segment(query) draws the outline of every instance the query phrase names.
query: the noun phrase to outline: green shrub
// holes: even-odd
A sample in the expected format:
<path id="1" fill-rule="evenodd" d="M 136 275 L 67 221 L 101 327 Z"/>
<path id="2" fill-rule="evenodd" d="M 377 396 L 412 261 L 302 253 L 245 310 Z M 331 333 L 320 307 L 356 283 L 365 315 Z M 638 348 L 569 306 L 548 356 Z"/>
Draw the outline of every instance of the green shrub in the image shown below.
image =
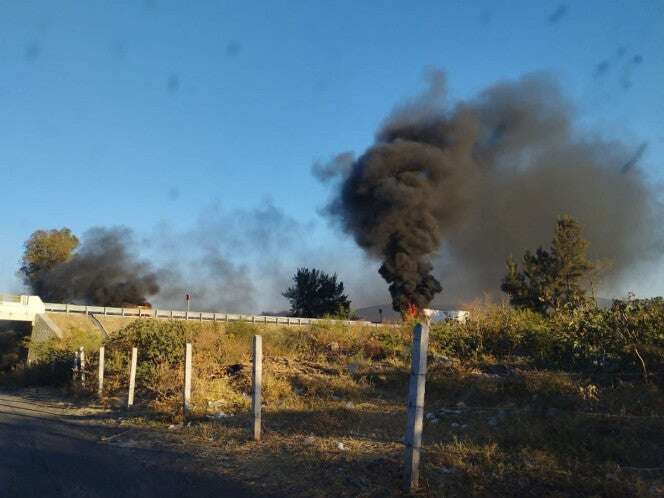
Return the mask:
<path id="1" fill-rule="evenodd" d="M 29 386 L 65 386 L 71 383 L 73 376 L 74 352 L 65 349 L 53 348 L 44 353 L 39 359 L 30 363 L 23 372 L 23 384 Z"/>
<path id="2" fill-rule="evenodd" d="M 138 351 L 138 361 L 136 375 L 138 384 L 149 387 L 154 384 L 159 376 L 163 375 L 164 369 L 175 368 L 182 362 L 184 347 L 187 340 L 187 329 L 183 322 L 177 321 L 145 320 L 136 320 L 116 333 L 106 341 L 107 358 L 107 369 L 110 375 L 116 375 L 123 386 L 126 382 L 126 373 L 128 369 L 132 347 L 136 347 Z"/>
<path id="3" fill-rule="evenodd" d="M 75 352 L 82 346 L 86 354 L 87 370 L 91 370 L 96 360 L 96 353 L 101 343 L 100 337 L 79 329 L 75 329 L 66 334 L 63 339 L 51 339 L 46 341 L 34 342 L 26 338 L 25 347 L 30 350 L 31 363 L 22 369 L 20 383 L 27 385 L 42 385 L 61 386 L 70 385 L 72 378 Z"/>
<path id="4" fill-rule="evenodd" d="M 661 372 L 664 366 L 664 301 L 661 297 L 652 299 L 616 301 L 610 309 L 600 309 L 595 306 L 587 305 L 558 310 L 546 316 L 526 310 L 518 310 L 505 306 L 491 306 L 475 311 L 465 323 L 452 322 L 433 324 L 431 332 L 432 350 L 461 358 L 475 358 L 487 355 L 505 359 L 514 356 L 527 358 L 537 367 L 610 372 L 639 372 L 644 373 Z"/>

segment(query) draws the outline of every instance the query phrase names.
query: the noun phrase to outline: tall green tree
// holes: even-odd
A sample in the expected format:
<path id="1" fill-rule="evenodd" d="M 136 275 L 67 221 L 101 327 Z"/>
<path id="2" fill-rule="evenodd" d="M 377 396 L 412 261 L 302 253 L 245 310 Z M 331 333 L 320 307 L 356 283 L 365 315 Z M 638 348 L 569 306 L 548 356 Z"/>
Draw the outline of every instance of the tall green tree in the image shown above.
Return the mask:
<path id="1" fill-rule="evenodd" d="M 527 308 L 542 313 L 569 305 L 578 305 L 588 300 L 587 293 L 582 280 L 596 267 L 586 254 L 590 243 L 581 236 L 581 226 L 572 217 L 564 215 L 558 219 L 550 249 L 546 250 L 540 247 L 533 254 L 529 249 L 523 255 L 521 269 L 511 256 L 506 263 L 506 274 L 502 281 L 501 290 L 509 295 L 511 304 L 516 307 Z"/>
<path id="2" fill-rule="evenodd" d="M 317 269 L 299 268 L 293 278 L 294 285 L 288 288 L 283 294 L 290 302 L 291 312 L 294 316 L 309 317 L 338 316 L 349 316 L 350 310 L 350 301 L 344 293 L 344 286 L 342 282 L 337 280 L 337 274 L 330 275 Z"/>
<path id="3" fill-rule="evenodd" d="M 62 229 L 40 230 L 35 231 L 25 243 L 25 248 L 19 273 L 26 285 L 30 287 L 33 293 L 41 296 L 43 292 L 41 283 L 43 276 L 58 264 L 67 261 L 72 255 L 79 243 L 79 239 L 67 227 Z"/>

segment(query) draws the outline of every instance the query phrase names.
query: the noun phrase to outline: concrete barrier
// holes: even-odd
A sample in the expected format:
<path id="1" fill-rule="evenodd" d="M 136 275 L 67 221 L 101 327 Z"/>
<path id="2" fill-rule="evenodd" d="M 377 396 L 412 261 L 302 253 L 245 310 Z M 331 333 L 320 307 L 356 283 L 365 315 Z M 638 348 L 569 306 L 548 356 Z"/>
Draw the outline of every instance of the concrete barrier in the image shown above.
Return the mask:
<path id="1" fill-rule="evenodd" d="M 59 313 L 114 316 L 177 320 L 210 321 L 222 321 L 226 322 L 237 321 L 243 321 L 257 323 L 299 326 L 325 322 L 341 323 L 349 325 L 374 326 L 390 326 L 394 324 L 382 324 L 361 320 L 333 320 L 297 317 L 234 314 L 218 312 L 205 312 L 140 308 L 122 308 L 54 303 L 44 303 L 45 311 L 53 313 Z"/>
<path id="2" fill-rule="evenodd" d="M 46 311 L 45 306 L 41 299 L 37 296 L 0 294 L 0 320 L 23 321 L 28 321 L 33 323 L 37 314 L 42 314 Z"/>

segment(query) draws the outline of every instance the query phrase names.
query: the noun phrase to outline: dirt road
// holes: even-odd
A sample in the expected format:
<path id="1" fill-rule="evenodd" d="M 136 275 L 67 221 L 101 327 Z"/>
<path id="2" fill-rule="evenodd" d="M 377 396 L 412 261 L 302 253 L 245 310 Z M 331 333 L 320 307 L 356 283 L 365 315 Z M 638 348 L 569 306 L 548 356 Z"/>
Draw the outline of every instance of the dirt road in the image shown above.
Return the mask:
<path id="1" fill-rule="evenodd" d="M 136 445 L 128 428 L 106 422 L 109 415 L 100 410 L 83 410 L 65 406 L 46 395 L 36 392 L 0 392 L 0 498 L 63 497 L 89 498 L 156 497 L 243 497 L 258 496 L 242 484 L 216 472 L 209 461 L 203 461 L 186 449 Z"/>

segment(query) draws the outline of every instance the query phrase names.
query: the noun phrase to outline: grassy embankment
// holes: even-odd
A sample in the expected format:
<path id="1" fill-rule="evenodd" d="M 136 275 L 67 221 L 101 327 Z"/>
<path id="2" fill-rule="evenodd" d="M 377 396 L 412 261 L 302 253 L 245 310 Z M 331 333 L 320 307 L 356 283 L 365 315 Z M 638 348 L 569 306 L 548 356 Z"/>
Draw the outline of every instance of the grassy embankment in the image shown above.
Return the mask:
<path id="1" fill-rule="evenodd" d="M 661 302 L 602 311 L 590 309 L 562 312 L 548 318 L 496 306 L 477 309 L 467 324 L 442 324 L 432 327 L 424 436 L 422 494 L 439 496 L 658 496 L 664 493 L 664 397 L 662 387 L 664 332 L 664 308 Z M 210 324 L 141 320 L 119 329 L 107 343 L 107 404 L 122 405 L 126 387 L 128 352 L 132 345 L 139 347 L 137 408 L 130 422 L 164 427 L 181 422 L 182 351 L 185 340 L 194 344 L 193 418 L 191 425 L 169 433 L 205 448 L 229 473 L 286 495 L 390 496 L 399 493 L 411 328 L 362 328 L 325 324 L 312 327 L 261 327 L 246 323 Z M 250 440 L 249 428 L 251 339 L 256 332 L 264 336 L 264 439 L 259 444 Z M 89 352 L 101 339 L 72 330 L 64 343 L 42 345 L 44 366 L 64 356 L 83 340 Z M 94 356 L 89 367 L 94 372 Z"/>

